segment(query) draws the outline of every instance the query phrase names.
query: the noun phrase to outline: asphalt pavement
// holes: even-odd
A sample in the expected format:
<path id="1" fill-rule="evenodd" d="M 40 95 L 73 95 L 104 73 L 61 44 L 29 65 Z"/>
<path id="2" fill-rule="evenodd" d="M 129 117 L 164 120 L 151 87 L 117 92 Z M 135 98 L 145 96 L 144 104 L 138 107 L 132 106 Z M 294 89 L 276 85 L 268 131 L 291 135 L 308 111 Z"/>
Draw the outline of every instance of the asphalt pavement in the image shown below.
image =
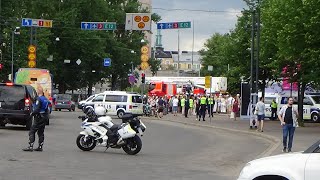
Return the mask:
<path id="1" fill-rule="evenodd" d="M 9 125 L 5 128 L 0 129 L 0 180 L 58 180 L 73 179 L 80 180 L 84 179 L 141 180 L 148 180 L 152 179 L 163 180 L 173 179 L 186 180 L 192 179 L 205 180 L 227 180 L 236 179 L 243 165 L 250 160 L 254 159 L 262 153 L 270 146 L 270 142 L 258 137 L 205 127 L 197 127 L 174 122 L 145 120 L 147 129 L 142 139 L 143 146 L 141 152 L 135 156 L 127 155 L 122 149 L 108 149 L 106 152 L 104 147 L 99 147 L 90 152 L 82 152 L 76 145 L 75 140 L 81 130 L 80 125 L 81 121 L 77 118 L 82 112 L 71 112 L 64 111 L 60 112 L 53 112 L 50 126 L 47 126 L 45 133 L 45 143 L 43 152 L 24 152 L 20 150 L 27 145 L 28 137 L 28 132 L 22 127 Z"/>
<path id="2" fill-rule="evenodd" d="M 187 118 L 180 114 L 178 116 L 174 116 L 171 114 L 169 114 L 160 119 L 154 117 L 146 118 L 149 119 L 165 121 L 176 122 L 193 126 L 204 127 L 210 127 L 214 129 L 217 129 L 236 133 L 245 134 L 255 137 L 259 137 L 271 143 L 267 150 L 259 157 L 263 157 L 280 154 L 282 153 L 282 127 L 279 121 L 271 121 L 266 119 L 264 122 L 264 132 L 258 132 L 254 129 L 249 129 L 249 120 L 240 120 L 238 116 L 237 121 L 230 119 L 228 114 L 219 114 L 215 113 L 213 118 L 211 118 L 211 122 L 207 115 L 205 122 L 196 120 L 196 116 L 192 115 Z M 319 140 L 320 123 L 316 123 L 307 121 L 303 124 L 306 126 L 296 128 L 293 144 L 293 151 L 298 152 L 303 151 Z"/>

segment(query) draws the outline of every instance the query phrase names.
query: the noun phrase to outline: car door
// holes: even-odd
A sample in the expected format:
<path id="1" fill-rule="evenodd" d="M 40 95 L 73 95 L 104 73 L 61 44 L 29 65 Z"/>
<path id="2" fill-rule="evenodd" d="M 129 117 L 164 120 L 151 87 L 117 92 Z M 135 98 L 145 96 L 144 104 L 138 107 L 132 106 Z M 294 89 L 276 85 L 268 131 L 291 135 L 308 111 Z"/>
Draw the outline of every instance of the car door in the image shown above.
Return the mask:
<path id="1" fill-rule="evenodd" d="M 139 95 L 133 95 L 131 96 L 132 100 L 132 113 L 135 114 L 143 114 L 143 108 L 142 97 Z"/>
<path id="2" fill-rule="evenodd" d="M 100 106 L 104 106 L 104 101 L 105 103 L 104 98 L 105 100 L 105 94 L 101 94 L 97 95 L 94 99 L 93 98 L 91 102 L 86 103 L 86 106 L 90 106 L 95 107 Z"/>
<path id="3" fill-rule="evenodd" d="M 306 163 L 305 172 L 305 180 L 318 180 L 320 176 L 320 170 L 319 172 L 320 162 L 320 147 L 318 147 L 314 152 L 310 154 L 310 156 L 307 161 Z"/>
<path id="4" fill-rule="evenodd" d="M 117 115 L 117 110 L 120 108 L 124 109 L 125 112 L 125 108 L 123 108 L 121 102 L 122 102 L 121 100 L 121 96 L 115 95 L 106 95 L 105 100 L 105 102 L 104 107 L 108 110 L 107 114 L 110 115 Z"/>
<path id="5" fill-rule="evenodd" d="M 311 119 L 311 112 L 310 112 L 312 105 L 313 107 L 313 103 L 310 98 L 310 97 L 305 97 L 303 100 L 303 119 L 309 119 L 307 120 Z"/>

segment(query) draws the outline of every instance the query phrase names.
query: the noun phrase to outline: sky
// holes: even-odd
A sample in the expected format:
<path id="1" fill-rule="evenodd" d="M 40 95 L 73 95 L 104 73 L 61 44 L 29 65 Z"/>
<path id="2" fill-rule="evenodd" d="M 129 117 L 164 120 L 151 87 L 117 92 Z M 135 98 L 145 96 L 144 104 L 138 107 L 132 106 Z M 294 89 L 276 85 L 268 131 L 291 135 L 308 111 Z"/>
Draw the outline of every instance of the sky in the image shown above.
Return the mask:
<path id="1" fill-rule="evenodd" d="M 174 22 L 189 21 L 194 22 L 194 29 L 195 39 L 194 50 L 196 51 L 200 50 L 204 47 L 204 43 L 215 33 L 227 33 L 234 28 L 237 20 L 237 16 L 239 16 L 242 9 L 246 8 L 246 4 L 241 0 L 152 0 L 153 12 L 159 14 L 163 20 L 159 22 Z M 162 30 L 162 43 L 165 50 L 178 50 L 178 34 L 177 30 Z M 192 47 L 193 28 L 188 29 L 180 29 L 180 51 L 184 50 L 191 51 Z M 215 12 L 181 11 L 171 11 L 172 9 L 189 9 L 193 10 L 216 11 L 227 11 L 225 12 Z M 155 23 L 152 28 L 153 35 L 152 46 L 155 42 L 155 36 L 157 32 L 156 25 Z M 170 11 L 164 10 L 160 9 L 169 9 Z"/>

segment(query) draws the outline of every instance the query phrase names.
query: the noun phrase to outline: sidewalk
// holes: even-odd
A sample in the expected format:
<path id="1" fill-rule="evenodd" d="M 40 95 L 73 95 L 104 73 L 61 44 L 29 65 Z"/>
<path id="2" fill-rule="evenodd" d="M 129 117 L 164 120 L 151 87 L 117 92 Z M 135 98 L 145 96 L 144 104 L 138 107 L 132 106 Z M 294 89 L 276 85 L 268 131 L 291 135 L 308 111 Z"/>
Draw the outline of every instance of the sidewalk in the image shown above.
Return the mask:
<path id="1" fill-rule="evenodd" d="M 264 132 L 258 132 L 254 129 L 249 129 L 249 120 L 241 120 L 238 116 L 236 121 L 230 119 L 228 115 L 224 114 L 215 114 L 210 123 L 209 117 L 206 117 L 206 121 L 200 121 L 196 120 L 196 116 L 190 116 L 186 118 L 180 114 L 177 116 L 173 116 L 173 114 L 166 114 L 163 118 L 159 119 L 155 117 L 144 117 L 148 120 L 159 120 L 176 122 L 181 123 L 198 126 L 208 127 L 219 129 L 240 133 L 244 133 L 262 138 L 268 141 L 273 145 L 269 149 L 263 152 L 261 156 L 266 156 L 280 154 L 282 153 L 282 128 L 279 121 L 272 121 L 266 120 L 264 124 Z M 305 127 L 296 128 L 292 151 L 303 151 L 320 139 L 320 123 L 305 123 Z"/>

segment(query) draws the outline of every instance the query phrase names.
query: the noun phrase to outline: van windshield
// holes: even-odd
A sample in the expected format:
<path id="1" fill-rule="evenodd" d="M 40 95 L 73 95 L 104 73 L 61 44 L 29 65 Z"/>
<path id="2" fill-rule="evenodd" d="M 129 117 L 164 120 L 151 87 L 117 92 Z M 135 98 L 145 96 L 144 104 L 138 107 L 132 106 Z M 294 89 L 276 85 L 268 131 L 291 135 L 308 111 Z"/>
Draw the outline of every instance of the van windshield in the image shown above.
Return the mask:
<path id="1" fill-rule="evenodd" d="M 316 104 L 320 104 L 320 96 L 311 96 L 313 100 L 314 100 Z"/>

